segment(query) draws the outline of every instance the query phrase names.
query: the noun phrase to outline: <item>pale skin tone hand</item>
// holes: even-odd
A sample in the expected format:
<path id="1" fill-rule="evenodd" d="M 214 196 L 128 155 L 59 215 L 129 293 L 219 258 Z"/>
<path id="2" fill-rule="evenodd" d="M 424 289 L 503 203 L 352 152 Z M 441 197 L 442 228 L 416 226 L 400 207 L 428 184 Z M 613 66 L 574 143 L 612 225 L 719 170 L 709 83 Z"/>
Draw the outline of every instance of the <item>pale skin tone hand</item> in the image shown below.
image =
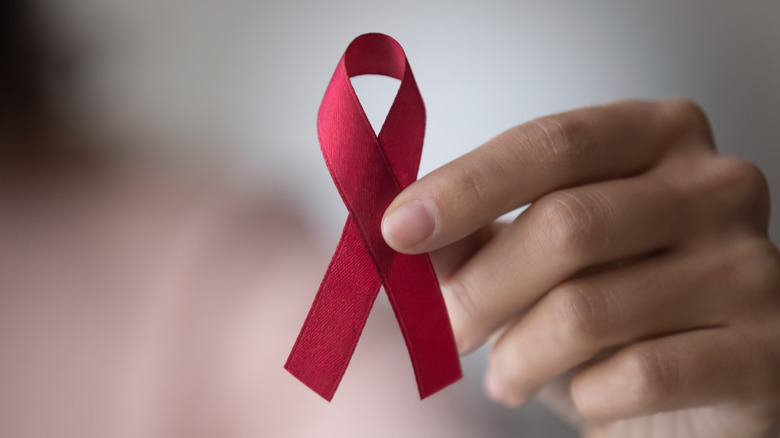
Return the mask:
<path id="1" fill-rule="evenodd" d="M 769 199 L 766 179 L 755 165 L 717 154 L 707 118 L 698 106 L 683 99 L 653 102 L 627 101 L 544 117 L 509 130 L 480 147 L 424 177 L 404 190 L 389 207 L 383 221 L 383 234 L 392 248 L 405 253 L 430 252 L 437 269 L 459 351 L 464 355 L 487 343 L 492 344 L 485 389 L 495 401 L 513 408 L 538 395 L 590 437 L 774 437 L 780 420 L 780 255 L 768 237 Z M 527 203 L 532 205 L 509 225 L 493 222 L 501 215 Z"/>

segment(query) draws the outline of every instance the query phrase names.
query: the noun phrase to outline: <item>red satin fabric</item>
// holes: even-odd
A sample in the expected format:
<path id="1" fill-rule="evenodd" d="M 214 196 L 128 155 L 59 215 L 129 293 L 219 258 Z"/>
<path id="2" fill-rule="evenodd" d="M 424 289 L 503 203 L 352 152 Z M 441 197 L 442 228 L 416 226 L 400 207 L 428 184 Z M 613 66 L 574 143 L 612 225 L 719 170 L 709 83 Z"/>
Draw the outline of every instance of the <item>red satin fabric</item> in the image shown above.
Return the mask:
<path id="1" fill-rule="evenodd" d="M 309 313 L 285 366 L 288 371 L 330 402 L 348 365 L 380 286 L 384 285 L 407 345 L 422 399 L 460 379 L 461 372 L 453 335 L 437 280 L 427 255 L 406 255 L 395 252 L 383 240 L 380 227 L 383 213 L 400 191 L 416 179 L 425 131 L 425 108 L 411 70 L 401 47 L 393 38 L 381 34 L 365 34 L 352 41 L 341 59 L 328 86 L 319 110 L 317 124 L 321 150 L 336 187 L 350 213 L 335 253 L 326 272 Z M 362 74 L 378 74 L 401 79 L 399 90 L 378 136 L 374 132 L 351 85 L 350 78 Z"/>

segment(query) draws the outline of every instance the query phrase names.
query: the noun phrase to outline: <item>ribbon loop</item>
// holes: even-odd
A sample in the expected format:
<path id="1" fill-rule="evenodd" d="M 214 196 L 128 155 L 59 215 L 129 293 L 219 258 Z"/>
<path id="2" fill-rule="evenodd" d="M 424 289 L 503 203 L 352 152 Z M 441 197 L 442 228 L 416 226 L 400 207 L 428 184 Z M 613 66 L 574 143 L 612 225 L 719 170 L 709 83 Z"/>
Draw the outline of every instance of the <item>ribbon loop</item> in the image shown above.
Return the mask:
<path id="1" fill-rule="evenodd" d="M 425 398 L 459 379 L 461 371 L 449 321 L 436 277 L 427 255 L 408 255 L 395 252 L 384 242 L 380 228 L 384 211 L 401 190 L 416 179 L 425 131 L 425 108 L 410 67 L 401 46 L 389 36 L 378 34 L 365 34 L 352 41 L 341 59 L 327 88 L 318 113 L 317 127 L 322 153 L 333 180 L 349 212 L 341 238 L 302 329 L 285 366 L 297 378 L 327 400 L 331 400 L 345 371 L 379 290 L 380 283 L 384 285 L 409 351 L 421 398 Z M 379 134 L 375 134 L 351 85 L 350 78 L 362 74 L 378 74 L 401 79 L 400 87 Z"/>

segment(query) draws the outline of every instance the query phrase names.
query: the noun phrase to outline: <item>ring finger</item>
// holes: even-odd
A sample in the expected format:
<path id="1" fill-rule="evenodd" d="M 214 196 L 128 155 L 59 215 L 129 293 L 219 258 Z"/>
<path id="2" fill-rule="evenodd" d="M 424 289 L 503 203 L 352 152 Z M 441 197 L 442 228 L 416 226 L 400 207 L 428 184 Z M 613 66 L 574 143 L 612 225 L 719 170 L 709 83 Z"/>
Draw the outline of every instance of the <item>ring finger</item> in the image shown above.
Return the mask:
<path id="1" fill-rule="evenodd" d="M 729 321 L 729 315 L 740 313 L 737 305 L 753 305 L 743 296 L 752 292 L 745 289 L 738 295 L 714 273 L 739 275 L 745 269 L 739 262 L 751 258 L 751 245 L 731 253 L 715 252 L 707 254 L 685 251 L 646 259 L 633 264 L 568 281 L 551 290 L 520 320 L 503 335 L 491 352 L 489 388 L 497 398 L 509 405 L 521 404 L 548 381 L 586 361 L 605 349 L 645 338 L 722 325 Z"/>

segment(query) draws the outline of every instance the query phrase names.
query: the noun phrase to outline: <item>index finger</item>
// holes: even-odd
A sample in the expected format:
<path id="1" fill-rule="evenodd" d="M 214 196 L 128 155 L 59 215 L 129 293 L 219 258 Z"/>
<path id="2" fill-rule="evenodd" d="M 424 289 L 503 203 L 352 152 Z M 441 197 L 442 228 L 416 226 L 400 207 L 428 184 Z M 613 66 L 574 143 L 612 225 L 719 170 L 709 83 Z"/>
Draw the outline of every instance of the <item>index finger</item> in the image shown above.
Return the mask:
<path id="1" fill-rule="evenodd" d="M 586 108 L 536 119 L 506 131 L 478 148 L 434 171 L 407 187 L 389 206 L 382 221 L 383 236 L 389 245 L 400 252 L 411 253 L 429 252 L 459 240 L 507 212 L 538 199 L 548 193 L 565 188 L 608 179 L 620 178 L 640 173 L 656 163 L 676 138 L 690 134 L 692 130 L 702 138 L 708 138 L 709 126 L 703 113 L 696 104 L 683 100 L 653 101 L 623 101 L 608 105 Z"/>

